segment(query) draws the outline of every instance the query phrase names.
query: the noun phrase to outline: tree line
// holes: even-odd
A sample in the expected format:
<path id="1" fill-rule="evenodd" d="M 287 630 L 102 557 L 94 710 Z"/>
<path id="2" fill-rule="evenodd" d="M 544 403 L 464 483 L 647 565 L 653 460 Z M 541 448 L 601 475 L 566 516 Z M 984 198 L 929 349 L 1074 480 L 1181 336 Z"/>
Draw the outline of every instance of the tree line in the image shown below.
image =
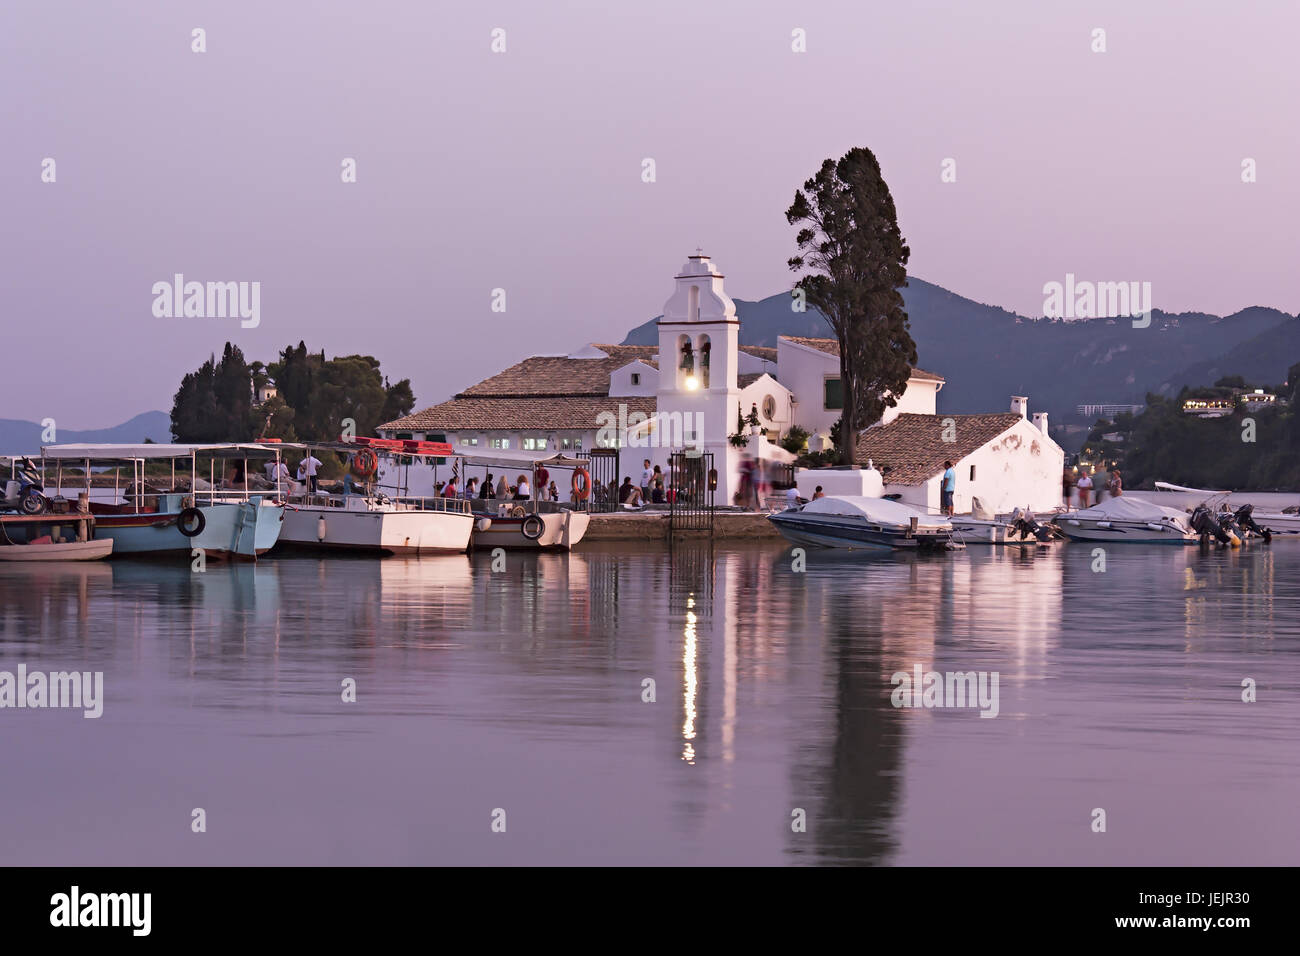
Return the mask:
<path id="1" fill-rule="evenodd" d="M 197 443 L 243 441 L 272 438 L 287 441 L 337 441 L 347 419 L 354 421 L 356 435 L 371 435 L 379 424 L 411 413 L 415 399 L 408 379 L 391 384 L 381 373 L 379 361 L 372 356 L 350 355 L 327 359 L 324 350 L 312 353 L 301 340 L 296 347 L 288 346 L 269 364 L 247 361 L 241 349 L 227 341 L 219 359 L 213 354 L 200 368 L 185 375 L 174 397 L 170 425 L 174 441 Z M 255 403 L 255 392 L 272 381 L 278 393 L 262 404 Z"/>

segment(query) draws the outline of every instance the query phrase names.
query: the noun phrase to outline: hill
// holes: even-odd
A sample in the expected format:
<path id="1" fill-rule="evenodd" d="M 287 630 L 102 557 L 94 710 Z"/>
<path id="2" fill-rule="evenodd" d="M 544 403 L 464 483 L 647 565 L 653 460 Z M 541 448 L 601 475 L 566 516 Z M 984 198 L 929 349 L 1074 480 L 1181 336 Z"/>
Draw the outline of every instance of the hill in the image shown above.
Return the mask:
<path id="1" fill-rule="evenodd" d="M 56 437 L 59 443 L 98 443 L 141 442 L 147 439 L 163 443 L 171 441 L 170 416 L 162 411 L 151 411 L 136 416 L 121 424 L 107 428 L 86 430 L 58 429 Z M 0 419 L 0 454 L 37 454 L 42 444 L 42 426 L 36 423 L 18 420 Z"/>
<path id="2" fill-rule="evenodd" d="M 921 279 L 911 278 L 903 292 L 920 367 L 943 375 L 947 381 L 939 396 L 939 411 L 966 413 L 1006 409 L 1011 394 L 1029 395 L 1031 410 L 1047 410 L 1056 421 L 1081 420 L 1075 410 L 1079 404 L 1142 403 L 1147 393 L 1176 394 L 1188 370 L 1262 336 L 1261 353 L 1272 343 L 1279 351 L 1276 362 L 1282 370 L 1300 359 L 1300 351 L 1288 344 L 1287 334 L 1300 328 L 1294 317 L 1275 309 L 1255 307 L 1224 317 L 1200 313 L 1169 314 L 1154 309 L 1150 327 L 1137 329 L 1126 319 L 1094 319 L 1069 322 L 1029 318 L 965 298 Z M 788 292 L 755 301 L 736 299 L 742 344 L 775 345 L 778 334 L 830 336 L 825 319 L 815 311 L 792 313 Z M 652 344 L 658 341 L 653 319 L 631 330 L 625 344 Z M 1264 337 L 1271 331 L 1278 339 Z"/>
<path id="3" fill-rule="evenodd" d="M 1182 386 L 1210 385 L 1224 376 L 1239 375 L 1255 385 L 1278 384 L 1286 381 L 1289 367 L 1300 360 L 1300 318 L 1289 318 L 1261 333 L 1234 346 L 1222 355 L 1192 365 L 1175 374 L 1168 383 L 1175 389 Z"/>

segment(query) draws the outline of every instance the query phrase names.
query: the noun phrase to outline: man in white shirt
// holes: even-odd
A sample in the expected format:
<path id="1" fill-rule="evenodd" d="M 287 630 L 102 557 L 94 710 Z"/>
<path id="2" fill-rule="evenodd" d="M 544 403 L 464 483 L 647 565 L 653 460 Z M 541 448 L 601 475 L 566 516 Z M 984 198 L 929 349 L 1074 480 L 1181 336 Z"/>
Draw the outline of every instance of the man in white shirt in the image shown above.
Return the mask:
<path id="1" fill-rule="evenodd" d="M 318 485 L 317 470 L 322 464 L 320 460 L 316 459 L 312 453 L 308 452 L 300 467 L 301 474 L 307 483 L 311 493 L 316 493 L 318 490 Z"/>
<path id="2" fill-rule="evenodd" d="M 797 486 L 791 486 L 786 493 L 786 504 L 787 508 L 794 508 L 798 506 L 800 502 Z"/>
<path id="3" fill-rule="evenodd" d="M 646 502 L 650 501 L 653 488 L 653 484 L 655 479 L 650 459 L 645 459 L 643 472 L 641 478 L 642 501 Z"/>

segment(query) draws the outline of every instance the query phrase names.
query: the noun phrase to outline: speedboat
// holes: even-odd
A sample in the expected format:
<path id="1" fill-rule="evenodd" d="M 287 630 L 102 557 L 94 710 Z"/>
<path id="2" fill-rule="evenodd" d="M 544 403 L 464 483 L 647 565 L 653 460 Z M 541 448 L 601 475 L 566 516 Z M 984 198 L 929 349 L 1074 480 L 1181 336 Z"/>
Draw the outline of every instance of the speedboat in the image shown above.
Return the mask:
<path id="1" fill-rule="evenodd" d="M 1300 537 L 1300 514 L 1289 511 L 1262 511 L 1251 508 L 1250 518 L 1261 530 L 1270 532 L 1270 536 Z M 1230 492 L 1190 488 L 1156 480 L 1153 487 L 1163 495 L 1178 496 L 1179 500 L 1195 503 L 1211 500 L 1226 502 Z"/>
<path id="2" fill-rule="evenodd" d="M 1059 530 L 1071 540 L 1128 543 L 1196 544 L 1200 537 L 1186 512 L 1125 496 L 1110 498 L 1090 508 L 1057 514 L 1053 522 Z"/>
<path id="3" fill-rule="evenodd" d="M 514 501 L 476 500 L 471 503 L 476 508 L 472 547 L 476 549 L 491 549 L 499 547 L 509 549 L 569 550 L 583 538 L 588 528 L 590 518 L 587 512 L 565 508 L 552 511 L 539 510 L 542 503 L 530 501 Z M 489 506 L 496 506 L 494 511 L 485 510 Z"/>
<path id="4" fill-rule="evenodd" d="M 1009 515 L 998 515 L 986 508 L 980 498 L 974 497 L 971 514 L 950 516 L 949 520 L 952 526 L 955 540 L 968 544 L 1014 544 L 1047 542 L 1057 536 L 1054 529 L 1037 521 L 1031 511 L 1018 508 Z"/>
<path id="5" fill-rule="evenodd" d="M 768 516 L 781 534 L 794 543 L 807 546 L 849 549 L 949 550 L 961 546 L 954 541 L 954 527 L 946 517 L 933 515 L 889 499 L 857 496 L 825 496 Z"/>

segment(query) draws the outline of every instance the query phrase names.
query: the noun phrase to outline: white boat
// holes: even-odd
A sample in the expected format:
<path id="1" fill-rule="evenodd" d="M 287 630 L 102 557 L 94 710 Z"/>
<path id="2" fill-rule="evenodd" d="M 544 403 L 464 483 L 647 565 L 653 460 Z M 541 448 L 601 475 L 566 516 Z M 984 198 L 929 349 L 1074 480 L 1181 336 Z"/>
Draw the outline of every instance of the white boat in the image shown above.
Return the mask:
<path id="1" fill-rule="evenodd" d="M 436 497 L 405 497 L 406 486 L 402 481 L 402 461 L 450 455 L 452 446 L 443 443 L 370 441 L 315 443 L 277 443 L 280 453 L 330 451 L 350 456 L 348 467 L 359 481 L 348 478 L 343 493 L 311 492 L 296 485 L 291 489 L 282 487 L 286 497 L 285 518 L 279 541 L 287 547 L 307 547 L 392 555 L 449 554 L 468 550 L 474 521 L 467 501 Z M 380 476 L 391 477 L 390 484 L 381 484 Z M 359 465 L 362 459 L 369 459 L 364 467 Z M 379 470 L 382 458 L 386 470 Z"/>
<path id="2" fill-rule="evenodd" d="M 1257 525 L 1271 532 L 1273 536 L 1292 537 L 1300 537 L 1300 513 L 1293 513 L 1277 511 L 1252 510 L 1251 516 Z M 1220 499 L 1225 503 L 1232 492 L 1198 489 L 1157 481 L 1154 486 L 1158 492 L 1172 496 L 1178 495 L 1179 499 L 1194 504 L 1203 503 L 1210 499 Z"/>
<path id="3" fill-rule="evenodd" d="M 284 522 L 279 539 L 282 545 L 368 552 L 393 555 L 413 555 L 464 552 L 469 546 L 474 520 L 466 501 L 436 498 L 393 501 L 383 496 L 354 493 L 339 495 L 320 494 L 292 497 L 286 505 Z"/>
<path id="4" fill-rule="evenodd" d="M 857 496 L 826 496 L 768 516 L 783 536 L 796 544 L 843 549 L 948 550 L 955 547 L 953 526 L 946 517 L 930 514 L 889 499 Z"/>
<path id="5" fill-rule="evenodd" d="M 1013 544 L 1038 543 L 1051 540 L 1055 535 L 1051 528 L 1038 522 L 1030 511 L 1017 509 L 1009 515 L 997 515 L 985 507 L 977 496 L 973 501 L 971 514 L 950 516 L 949 521 L 953 529 L 954 539 L 965 544 Z"/>
<path id="6" fill-rule="evenodd" d="M 490 507 L 494 510 L 480 510 L 475 513 L 475 529 L 473 535 L 473 548 L 478 549 L 490 549 L 494 548 L 517 549 L 569 550 L 584 538 L 590 520 L 587 512 L 568 509 L 549 511 L 534 510 L 537 502 L 499 502 L 492 500 L 476 500 L 471 503 L 477 508 Z"/>
<path id="7" fill-rule="evenodd" d="M 108 557 L 113 550 L 113 540 L 106 538 L 94 539 L 94 517 L 88 513 L 74 511 L 63 513 L 48 512 L 40 515 L 0 515 L 0 561 L 13 562 L 47 562 L 96 560 Z"/>
<path id="8" fill-rule="evenodd" d="M 1188 513 L 1126 496 L 1120 496 L 1086 509 L 1058 513 L 1053 522 L 1061 532 L 1073 540 L 1125 543 L 1196 544 L 1200 537 L 1192 527 Z"/>

